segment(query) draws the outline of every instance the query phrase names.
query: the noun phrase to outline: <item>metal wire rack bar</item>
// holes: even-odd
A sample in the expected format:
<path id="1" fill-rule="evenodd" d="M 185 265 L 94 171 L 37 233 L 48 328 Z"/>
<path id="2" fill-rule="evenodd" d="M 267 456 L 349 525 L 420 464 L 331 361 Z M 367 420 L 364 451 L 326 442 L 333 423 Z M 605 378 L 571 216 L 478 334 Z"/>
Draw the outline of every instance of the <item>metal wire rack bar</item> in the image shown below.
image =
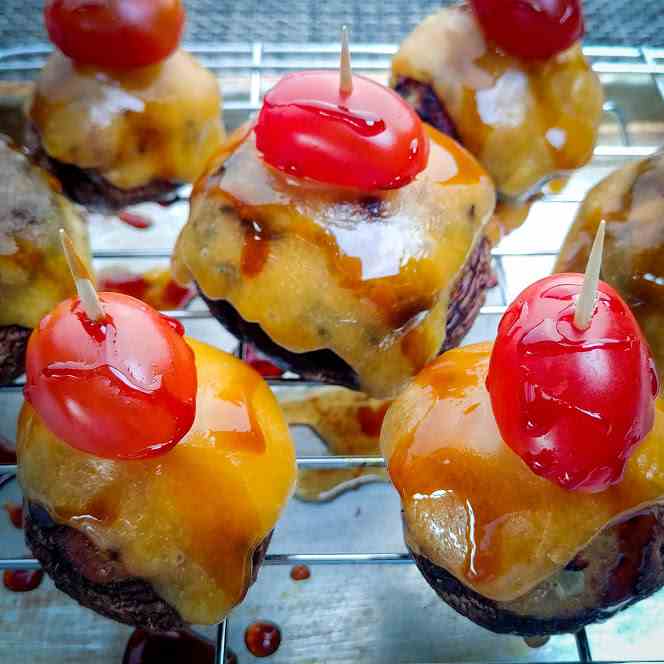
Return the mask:
<path id="1" fill-rule="evenodd" d="M 378 467 L 385 467 L 385 462 L 382 456 L 349 456 L 332 455 L 328 456 L 301 456 L 297 458 L 297 464 L 299 469 L 322 470 Z M 17 472 L 17 464 L 0 464 L 0 476 L 9 475 L 15 475 Z"/>
<path id="2" fill-rule="evenodd" d="M 249 75 L 245 98 L 226 99 L 225 110 L 251 113 L 259 108 L 265 74 L 273 75 L 314 66 L 323 69 L 337 68 L 336 57 L 339 51 L 339 44 L 307 44 L 233 43 L 229 44 L 188 44 L 184 47 L 198 56 L 202 63 L 221 75 L 235 77 Z M 597 46 L 585 46 L 584 54 L 591 59 L 595 72 L 608 75 L 624 74 L 649 76 L 664 99 L 664 49 Z M 320 565 L 410 565 L 414 562 L 408 553 L 341 553 L 307 553 L 267 554 L 265 565 L 276 566 L 299 564 Z M 51 51 L 50 45 L 43 43 L 20 48 L 0 49 L 0 76 L 15 75 L 26 78 L 36 74 Z M 621 145 L 598 145 L 593 153 L 597 158 L 616 159 L 646 157 L 657 150 L 657 145 L 633 145 L 625 116 L 618 104 L 609 99 L 603 110 L 616 119 Z M 480 312 L 482 316 L 498 316 L 504 312 L 508 293 L 503 258 L 534 257 L 553 257 L 557 251 L 544 248 L 520 250 L 493 249 L 501 305 L 485 305 Z M 352 47 L 355 69 L 375 74 L 385 73 L 389 68 L 389 58 L 398 50 L 394 44 L 356 44 Z M 299 468 L 316 469 L 333 469 L 384 466 L 384 460 L 377 456 L 305 456 L 297 459 Z M 167 260 L 171 255 L 170 249 L 149 249 L 98 250 L 93 253 L 96 260 Z M 227 618 L 217 627 L 215 663 L 225 663 L 230 624 Z M 33 559 L 0 558 L 0 570 L 15 569 L 27 570 L 39 568 L 39 562 Z M 586 631 L 575 634 L 579 662 L 593 661 Z M 186 321 L 210 319 L 209 311 L 192 309 L 165 313 Z M 319 384 L 294 378 L 269 379 L 271 385 L 277 387 L 315 387 Z M 581 198 L 550 194 L 541 199 L 542 203 L 578 204 Z M 0 395 L 21 393 L 24 385 L 17 383 L 0 387 Z M 9 479 L 16 473 L 16 465 L 0 465 L 0 474 Z"/>
<path id="3" fill-rule="evenodd" d="M 318 565 L 381 565 L 385 564 L 394 565 L 413 564 L 413 558 L 408 553 L 330 553 L 328 554 L 267 554 L 263 564 L 270 566 L 289 566 L 297 564 Z M 0 570 L 35 570 L 41 568 L 38 560 L 31 558 L 8 558 L 0 560 Z"/>

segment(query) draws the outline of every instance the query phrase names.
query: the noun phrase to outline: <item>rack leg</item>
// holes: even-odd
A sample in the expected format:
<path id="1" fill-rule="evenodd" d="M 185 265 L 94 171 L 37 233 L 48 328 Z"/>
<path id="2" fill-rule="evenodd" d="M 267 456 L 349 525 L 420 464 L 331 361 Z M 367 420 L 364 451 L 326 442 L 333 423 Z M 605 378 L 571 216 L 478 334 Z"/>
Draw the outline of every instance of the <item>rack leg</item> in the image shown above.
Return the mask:
<path id="1" fill-rule="evenodd" d="M 580 662 L 593 662 L 592 658 L 590 646 L 588 640 L 587 634 L 585 628 L 575 634 L 577 649 Z"/>
<path id="2" fill-rule="evenodd" d="M 218 625 L 217 632 L 215 655 L 215 664 L 225 664 L 227 648 L 228 626 L 228 618 L 226 618 Z"/>

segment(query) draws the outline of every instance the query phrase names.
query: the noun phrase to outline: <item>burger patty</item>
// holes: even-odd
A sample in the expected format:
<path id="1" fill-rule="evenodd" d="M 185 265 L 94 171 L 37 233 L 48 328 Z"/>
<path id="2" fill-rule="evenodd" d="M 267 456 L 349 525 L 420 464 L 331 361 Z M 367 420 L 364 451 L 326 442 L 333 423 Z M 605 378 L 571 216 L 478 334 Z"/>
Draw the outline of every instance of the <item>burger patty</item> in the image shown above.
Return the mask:
<path id="1" fill-rule="evenodd" d="M 522 597 L 508 602 L 498 602 L 487 598 L 471 589 L 418 551 L 405 524 L 406 542 L 421 573 L 439 596 L 456 611 L 492 632 L 532 636 L 574 632 L 591 623 L 606 620 L 614 614 L 651 595 L 664 585 L 664 507 L 656 506 L 617 525 L 606 528 L 564 569 L 541 583 Z"/>
<path id="2" fill-rule="evenodd" d="M 55 523 L 43 506 L 31 501 L 26 501 L 25 518 L 24 524 L 26 541 L 34 555 L 59 589 L 78 601 L 81 605 L 119 622 L 152 631 L 164 632 L 183 628 L 186 624 L 175 608 L 160 597 L 148 581 L 130 575 L 115 552 L 102 550 L 84 533 L 73 528 Z M 254 552 L 251 585 L 256 579 L 259 568 L 264 561 L 272 532 L 260 544 Z"/>
<path id="3" fill-rule="evenodd" d="M 231 334 L 240 340 L 251 343 L 272 362 L 284 371 L 294 371 L 304 379 L 344 386 L 353 389 L 359 389 L 360 385 L 356 372 L 332 350 L 326 349 L 300 353 L 290 351 L 275 343 L 259 324 L 244 320 L 232 304 L 224 300 L 210 300 L 198 289 L 211 312 Z M 491 246 L 486 238 L 482 238 L 471 253 L 451 292 L 446 325 L 446 337 L 440 352 L 445 351 L 458 345 L 470 329 L 486 298 L 486 289 L 492 286 L 495 280 L 491 266 Z"/>
<path id="4" fill-rule="evenodd" d="M 407 77 L 398 77 L 393 89 L 411 105 L 423 121 L 461 143 L 455 124 L 442 103 L 431 86 Z"/>
<path id="5" fill-rule="evenodd" d="M 143 186 L 127 189 L 119 188 L 108 181 L 95 169 L 86 169 L 54 159 L 47 154 L 42 145 L 40 137 L 34 125 L 30 124 L 26 130 L 24 143 L 31 160 L 52 174 L 59 181 L 66 196 L 86 207 L 104 211 L 118 211 L 135 204 L 152 201 L 168 202 L 177 198 L 176 190 L 182 183 L 156 179 Z"/>
<path id="6" fill-rule="evenodd" d="M 25 369 L 25 358 L 27 345 L 31 330 L 27 328 L 16 325 L 10 325 L 8 326 L 0 326 L 0 385 L 7 384 L 22 374 Z"/>

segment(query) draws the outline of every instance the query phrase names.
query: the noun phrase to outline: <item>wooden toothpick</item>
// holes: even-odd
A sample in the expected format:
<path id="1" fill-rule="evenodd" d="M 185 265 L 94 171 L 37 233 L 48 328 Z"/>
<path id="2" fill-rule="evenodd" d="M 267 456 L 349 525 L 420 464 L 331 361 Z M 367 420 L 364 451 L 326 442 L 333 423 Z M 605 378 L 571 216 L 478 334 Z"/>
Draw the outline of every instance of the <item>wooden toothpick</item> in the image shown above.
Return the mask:
<path id="1" fill-rule="evenodd" d="M 343 96 L 347 96 L 351 94 L 353 90 L 352 74 L 348 32 L 347 27 L 343 26 L 341 30 L 341 45 L 340 68 L 340 94 Z"/>
<path id="2" fill-rule="evenodd" d="M 92 321 L 97 322 L 105 319 L 105 313 L 98 295 L 95 288 L 89 271 L 77 253 L 75 248 L 71 239 L 64 229 L 60 228 L 60 234 L 61 244 L 83 308 L 87 317 Z"/>
<path id="3" fill-rule="evenodd" d="M 587 329 L 590 325 L 596 302 L 599 278 L 601 269 L 605 232 L 606 221 L 602 220 L 599 225 L 591 251 L 587 265 L 584 280 L 583 287 L 576 304 L 574 323 L 577 328 L 583 330 Z"/>

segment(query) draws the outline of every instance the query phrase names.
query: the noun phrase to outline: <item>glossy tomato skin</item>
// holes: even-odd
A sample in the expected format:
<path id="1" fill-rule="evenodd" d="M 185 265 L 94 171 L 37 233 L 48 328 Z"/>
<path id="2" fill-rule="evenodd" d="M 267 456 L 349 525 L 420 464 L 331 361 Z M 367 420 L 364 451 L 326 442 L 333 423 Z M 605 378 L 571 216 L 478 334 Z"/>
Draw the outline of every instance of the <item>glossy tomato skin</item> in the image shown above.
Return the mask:
<path id="1" fill-rule="evenodd" d="M 600 281 L 598 302 L 589 329 L 580 331 L 574 324 L 575 300 L 582 288 L 583 274 L 561 274 L 542 279 L 524 290 L 507 310 L 501 321 L 491 358 L 487 383 L 495 418 L 503 439 L 533 471 L 567 489 L 596 493 L 621 480 L 628 457 L 653 426 L 655 400 L 658 388 L 654 362 L 648 346 L 632 313 L 616 291 Z"/>
<path id="2" fill-rule="evenodd" d="M 567 49 L 584 36 L 584 24 L 581 0 L 471 0 L 472 7 L 486 37 L 507 53 L 523 59 L 547 59 Z"/>
<path id="3" fill-rule="evenodd" d="M 64 54 L 79 63 L 112 69 L 123 69 L 149 66 L 162 61 L 175 51 L 180 41 L 185 19 L 185 12 L 180 0 L 46 0 L 44 11 L 45 22 L 50 39 Z"/>
<path id="4" fill-rule="evenodd" d="M 78 299 L 68 299 L 42 320 L 30 337 L 26 361 L 27 382 L 24 395 L 53 433 L 73 447 L 97 456 L 113 459 L 143 458 L 167 451 L 187 433 L 194 421 L 197 383 L 193 353 L 182 337 L 182 329 L 137 299 L 117 293 L 99 293 L 107 318 L 95 324 L 85 316 Z"/>
<path id="5" fill-rule="evenodd" d="M 290 175 L 337 186 L 369 191 L 398 188 L 409 183 L 426 167 L 428 159 L 428 140 L 420 119 L 411 107 L 393 91 L 369 79 L 353 75 L 353 93 L 341 96 L 338 72 L 310 71 L 287 75 L 266 95 L 255 129 L 257 147 L 267 164 Z"/>

